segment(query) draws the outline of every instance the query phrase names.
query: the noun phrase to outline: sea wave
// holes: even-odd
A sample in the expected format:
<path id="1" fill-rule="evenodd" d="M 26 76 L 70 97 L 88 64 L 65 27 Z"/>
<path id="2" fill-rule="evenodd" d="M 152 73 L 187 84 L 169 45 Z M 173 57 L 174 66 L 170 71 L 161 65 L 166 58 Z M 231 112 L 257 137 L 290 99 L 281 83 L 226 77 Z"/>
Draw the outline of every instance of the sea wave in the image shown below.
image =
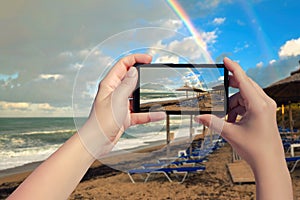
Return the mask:
<path id="1" fill-rule="evenodd" d="M 28 135 L 43 134 L 50 134 L 65 133 L 74 133 L 78 130 L 74 129 L 65 129 L 61 130 L 51 130 L 41 131 L 37 131 L 23 132 L 19 134 L 21 135 Z"/>
<path id="2" fill-rule="evenodd" d="M 30 163 L 44 160 L 49 157 L 52 153 L 58 149 L 60 145 L 46 145 L 48 146 L 40 147 L 32 147 L 20 149 L 13 149 L 2 151 L 0 153 L 0 161 L 1 159 L 0 166 L 0 170 L 2 170 L 19 166 Z"/>
<path id="3" fill-rule="evenodd" d="M 45 160 L 48 157 L 61 145 L 76 132 L 76 129 L 71 128 L 68 127 L 60 129 L 56 126 L 48 129 L 42 129 L 38 130 L 37 128 L 26 131 L 22 130 L 21 128 L 0 133 L 0 170 L 23 165 L 28 163 Z M 130 149 L 140 147 L 145 147 L 151 143 L 159 141 L 165 142 L 166 138 L 166 121 L 162 121 L 158 122 L 153 122 L 136 126 L 130 127 L 119 141 L 113 151 Z M 189 136 L 190 117 L 176 116 L 171 116 L 171 130 L 174 134 L 175 138 L 185 137 Z M 201 129 L 201 126 L 197 127 Z"/>

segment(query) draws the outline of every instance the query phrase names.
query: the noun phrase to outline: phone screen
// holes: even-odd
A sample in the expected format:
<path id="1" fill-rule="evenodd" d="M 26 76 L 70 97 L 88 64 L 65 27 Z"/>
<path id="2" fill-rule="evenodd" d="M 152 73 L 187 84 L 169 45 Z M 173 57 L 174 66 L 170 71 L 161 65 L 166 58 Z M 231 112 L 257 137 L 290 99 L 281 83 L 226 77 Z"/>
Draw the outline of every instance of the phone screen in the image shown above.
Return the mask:
<path id="1" fill-rule="evenodd" d="M 133 112 L 149 112 L 164 111 L 168 114 L 185 115 L 185 114 L 194 115 L 213 113 L 214 114 L 226 114 L 227 110 L 228 84 L 228 72 L 223 64 L 137 64 L 136 66 L 138 71 L 139 77 L 136 89 L 133 94 Z"/>

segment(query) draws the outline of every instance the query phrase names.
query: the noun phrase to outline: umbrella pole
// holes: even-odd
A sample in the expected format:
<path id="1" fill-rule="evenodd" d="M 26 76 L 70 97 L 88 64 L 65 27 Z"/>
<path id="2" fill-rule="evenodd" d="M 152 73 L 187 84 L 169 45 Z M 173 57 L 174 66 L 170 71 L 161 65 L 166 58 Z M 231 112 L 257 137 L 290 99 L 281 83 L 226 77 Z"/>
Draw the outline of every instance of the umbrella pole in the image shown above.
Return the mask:
<path id="1" fill-rule="evenodd" d="M 293 132 L 293 122 L 292 113 L 291 102 L 289 102 L 289 124 L 291 131 L 292 134 Z"/>
<path id="2" fill-rule="evenodd" d="M 193 115 L 190 115 L 190 139 L 192 139 L 193 129 Z"/>
<path id="3" fill-rule="evenodd" d="M 192 144 L 192 136 L 193 132 L 192 134 L 193 130 L 193 121 L 192 116 L 194 115 L 190 115 L 190 147 L 189 152 L 191 156 L 192 152 L 192 147 L 193 149 Z"/>
<path id="4" fill-rule="evenodd" d="M 169 114 L 167 114 L 166 119 L 166 130 L 167 134 L 166 136 L 167 150 L 167 157 L 169 156 L 170 152 L 170 144 L 169 146 L 170 142 L 170 118 Z"/>
<path id="5" fill-rule="evenodd" d="M 167 114 L 166 119 L 166 128 L 167 136 L 166 138 L 167 146 L 170 142 L 170 118 L 169 114 Z"/>
<path id="6" fill-rule="evenodd" d="M 282 117 L 282 129 L 286 128 L 285 127 L 284 122 L 284 116 L 285 108 L 283 103 L 281 107 Z"/>

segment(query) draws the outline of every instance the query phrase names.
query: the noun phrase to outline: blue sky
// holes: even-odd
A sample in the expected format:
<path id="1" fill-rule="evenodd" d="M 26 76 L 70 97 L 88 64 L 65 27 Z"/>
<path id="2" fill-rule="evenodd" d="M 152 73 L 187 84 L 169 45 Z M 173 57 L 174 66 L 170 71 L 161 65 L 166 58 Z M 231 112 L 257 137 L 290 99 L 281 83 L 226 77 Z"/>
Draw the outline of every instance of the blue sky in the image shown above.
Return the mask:
<path id="1" fill-rule="evenodd" d="M 206 44 L 206 49 L 199 48 L 191 36 L 186 26 L 166 2 L 162 0 L 149 1 L 151 0 L 105 1 L 96 0 L 77 2 L 62 0 L 58 2 L 29 0 L 25 1 L 6 1 L 2 3 L 0 10 L 0 117 L 61 116 L 88 115 L 95 90 L 99 81 L 119 57 L 129 53 L 141 51 L 146 52 L 154 56 L 154 62 L 180 62 L 186 60 L 201 63 L 205 58 L 205 52 L 210 54 L 214 62 L 221 63 L 223 57 L 227 56 L 240 63 L 247 74 L 264 87 L 284 77 L 288 76 L 290 72 L 299 68 L 300 52 L 300 33 L 297 27 L 300 16 L 300 2 L 293 0 L 252 0 L 248 1 L 234 0 L 191 0 L 187 1 L 179 0 L 180 4 L 186 12 Z"/>
<path id="2" fill-rule="evenodd" d="M 219 55 L 228 53 L 226 54 L 238 60 L 245 70 L 249 68 L 255 67 L 258 63 L 263 62 L 265 66 L 272 60 L 278 60 L 280 47 L 290 40 L 299 38 L 299 32 L 296 23 L 300 18 L 299 10 L 300 6 L 300 2 L 294 1 L 278 0 L 274 1 L 266 0 L 258 0 L 256 1 L 234 1 L 221 4 L 208 14 L 203 16 L 200 14 L 195 14 L 195 7 L 189 9 L 189 6 L 184 4 L 189 4 L 189 1 L 180 1 L 183 7 L 187 9 L 187 13 L 191 13 L 190 17 L 197 28 L 204 31 L 215 31 L 217 36 L 216 40 L 217 40 L 210 50 L 213 58 L 216 59 Z"/>

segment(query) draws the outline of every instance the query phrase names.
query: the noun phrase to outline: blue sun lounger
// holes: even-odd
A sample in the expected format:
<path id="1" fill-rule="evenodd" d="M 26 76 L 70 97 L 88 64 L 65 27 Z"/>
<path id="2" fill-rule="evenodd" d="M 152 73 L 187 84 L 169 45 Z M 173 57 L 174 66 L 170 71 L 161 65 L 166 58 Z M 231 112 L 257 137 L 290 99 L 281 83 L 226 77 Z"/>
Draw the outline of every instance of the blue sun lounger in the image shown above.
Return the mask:
<path id="1" fill-rule="evenodd" d="M 187 164 L 192 164 L 196 165 L 197 164 L 201 164 L 205 162 L 207 162 L 207 158 L 202 158 L 198 159 L 191 159 L 185 160 L 175 161 L 170 164 L 173 164 L 178 166 L 182 165 Z"/>
<path id="2" fill-rule="evenodd" d="M 285 158 L 288 165 L 288 163 L 293 163 L 291 169 L 290 168 L 290 173 L 292 173 L 295 169 L 297 165 L 300 161 L 300 156 L 297 156 L 293 157 L 289 157 Z"/>
<path id="3" fill-rule="evenodd" d="M 171 178 L 171 174 L 183 174 L 183 176 L 181 180 L 179 181 L 180 183 L 184 182 L 187 177 L 189 173 L 194 173 L 205 170 L 205 166 L 198 166 L 196 167 L 182 167 L 164 168 L 150 168 L 136 169 L 128 170 L 127 174 L 132 182 L 133 183 L 135 183 L 135 179 L 134 181 L 133 176 L 134 174 L 138 174 L 142 175 L 145 174 L 146 176 L 144 180 L 146 183 L 151 175 L 152 174 L 163 174 L 170 182 L 174 182 L 173 181 Z"/>
<path id="4" fill-rule="evenodd" d="M 194 166 L 198 164 L 203 164 L 201 163 L 207 162 L 207 158 L 203 158 L 199 159 L 194 159 L 180 160 L 169 162 L 165 160 L 160 160 L 156 163 L 146 163 L 141 166 L 146 169 L 147 168 L 165 168 L 171 165 L 179 167 L 184 165 L 186 164 L 190 164 Z"/>

